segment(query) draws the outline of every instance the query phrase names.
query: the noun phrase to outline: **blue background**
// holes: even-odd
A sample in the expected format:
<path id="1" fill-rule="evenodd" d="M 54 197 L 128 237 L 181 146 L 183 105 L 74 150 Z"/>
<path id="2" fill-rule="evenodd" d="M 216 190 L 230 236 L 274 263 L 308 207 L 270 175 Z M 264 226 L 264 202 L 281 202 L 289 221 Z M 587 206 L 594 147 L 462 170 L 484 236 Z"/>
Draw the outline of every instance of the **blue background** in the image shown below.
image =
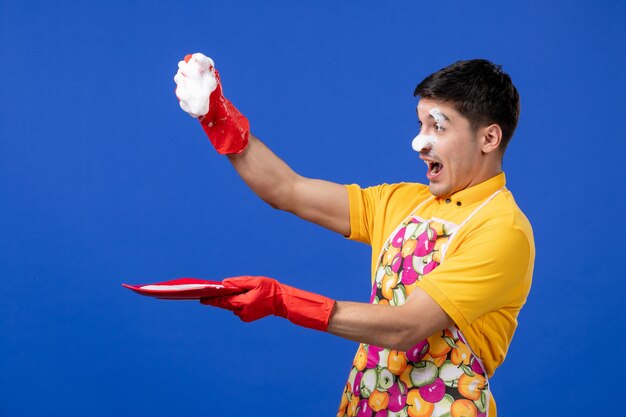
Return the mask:
<path id="1" fill-rule="evenodd" d="M 186 276 L 214 279 L 243 274 L 262 274 L 338 299 L 369 300 L 369 248 L 270 208 L 249 191 L 225 159 L 216 154 L 197 123 L 180 110 L 174 95 L 176 64 L 186 53 L 201 51 L 213 57 L 222 75 L 225 93 L 250 120 L 255 133 L 302 175 L 367 186 L 383 182 L 424 181 L 424 166 L 409 146 L 417 130 L 413 89 L 423 77 L 457 60 L 484 57 L 503 65 L 521 91 L 522 111 L 519 127 L 504 160 L 509 187 L 534 225 L 537 253 L 533 287 L 508 357 L 491 382 L 501 416 L 556 415 L 598 415 L 623 410 L 624 334 L 624 91 L 625 2 L 615 1 L 543 1 L 353 2 L 339 1 L 293 2 L 1 1 L 0 269 L 0 416 L 109 416 L 334 415 L 357 344 L 298 327 L 276 317 L 245 325 L 230 313 L 191 302 L 168 302 L 135 295 L 119 284 L 154 282 Z"/>

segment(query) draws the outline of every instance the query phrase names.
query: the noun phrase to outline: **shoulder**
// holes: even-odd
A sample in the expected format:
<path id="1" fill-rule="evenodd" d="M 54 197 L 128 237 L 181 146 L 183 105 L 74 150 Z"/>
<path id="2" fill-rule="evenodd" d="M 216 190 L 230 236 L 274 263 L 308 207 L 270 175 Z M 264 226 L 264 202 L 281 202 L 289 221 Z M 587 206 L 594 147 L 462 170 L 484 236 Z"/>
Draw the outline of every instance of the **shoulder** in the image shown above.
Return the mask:
<path id="1" fill-rule="evenodd" d="M 481 209 L 476 213 L 474 225 L 479 224 L 486 227 L 518 227 L 524 230 L 532 233 L 532 227 L 529 220 L 516 203 L 512 192 L 505 188 Z"/>
<path id="2" fill-rule="evenodd" d="M 346 185 L 349 192 L 350 197 L 354 198 L 360 195 L 380 201 L 387 201 L 391 200 L 408 201 L 418 199 L 425 199 L 431 196 L 428 186 L 420 183 L 404 182 L 389 184 L 385 183 L 378 185 L 365 187 L 355 184 Z"/>
<path id="3" fill-rule="evenodd" d="M 476 214 L 472 220 L 468 222 L 466 226 L 461 229 L 461 235 L 466 239 L 473 240 L 474 236 L 480 241 L 485 240 L 489 240 L 495 249 L 500 248 L 499 253 L 502 250 L 511 250 L 513 245 L 519 249 L 521 245 L 528 248 L 532 257 L 535 244 L 533 234 L 532 226 L 524 213 L 519 207 L 515 201 L 511 192 L 506 188 L 480 210 Z"/>
<path id="4" fill-rule="evenodd" d="M 505 188 L 490 202 L 477 213 L 474 223 L 474 229 L 477 228 L 494 231 L 498 230 L 505 231 L 515 231 L 517 235 L 523 235 L 532 246 L 533 242 L 533 235 L 531 223 L 517 204 L 511 192 Z"/>

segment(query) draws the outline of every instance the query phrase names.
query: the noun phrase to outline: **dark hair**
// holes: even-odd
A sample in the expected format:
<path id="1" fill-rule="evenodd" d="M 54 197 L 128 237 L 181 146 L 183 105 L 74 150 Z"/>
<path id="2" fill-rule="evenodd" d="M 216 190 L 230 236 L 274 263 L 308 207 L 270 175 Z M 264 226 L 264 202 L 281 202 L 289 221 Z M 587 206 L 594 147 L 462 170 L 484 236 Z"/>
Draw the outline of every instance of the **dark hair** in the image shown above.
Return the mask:
<path id="1" fill-rule="evenodd" d="M 457 111 L 467 118 L 474 130 L 480 127 L 495 123 L 501 127 L 503 133 L 500 148 L 503 154 L 513 134 L 518 122 L 520 107 L 519 93 L 513 84 L 509 75 L 502 71 L 501 66 L 484 59 L 474 59 L 457 62 L 432 74 L 419 83 L 415 89 L 414 95 L 424 98 L 439 100 L 452 103 Z"/>

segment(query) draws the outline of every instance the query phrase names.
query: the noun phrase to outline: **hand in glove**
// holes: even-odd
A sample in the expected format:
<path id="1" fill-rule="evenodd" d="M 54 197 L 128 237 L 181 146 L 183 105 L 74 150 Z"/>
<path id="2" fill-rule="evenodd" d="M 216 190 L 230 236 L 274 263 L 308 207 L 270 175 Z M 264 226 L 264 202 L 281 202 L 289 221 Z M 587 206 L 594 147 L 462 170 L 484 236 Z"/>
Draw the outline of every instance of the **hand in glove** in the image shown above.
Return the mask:
<path id="1" fill-rule="evenodd" d="M 179 68 L 174 78 L 177 85 L 176 94 L 179 100 L 180 107 L 192 117 L 198 118 L 204 130 L 218 153 L 223 154 L 232 154 L 241 153 L 247 145 L 250 128 L 248 119 L 240 113 L 230 101 L 223 96 L 219 74 L 215 68 L 212 59 L 200 53 L 185 56 L 184 60 L 178 63 Z"/>
<path id="2" fill-rule="evenodd" d="M 274 279 L 263 277 L 243 276 L 225 279 L 222 283 L 227 286 L 233 286 L 247 290 L 245 293 L 219 297 L 201 299 L 202 304 L 223 308 L 232 311 L 245 322 L 254 321 L 272 314 L 285 318 L 298 325 L 326 332 L 335 301 L 325 297 L 282 284 Z"/>

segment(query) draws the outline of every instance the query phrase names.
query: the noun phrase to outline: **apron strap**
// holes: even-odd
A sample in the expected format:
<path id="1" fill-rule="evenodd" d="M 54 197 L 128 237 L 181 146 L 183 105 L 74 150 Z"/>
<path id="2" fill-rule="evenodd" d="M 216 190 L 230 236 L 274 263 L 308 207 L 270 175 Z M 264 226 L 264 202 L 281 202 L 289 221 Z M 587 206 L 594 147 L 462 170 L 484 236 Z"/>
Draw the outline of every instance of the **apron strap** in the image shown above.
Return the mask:
<path id="1" fill-rule="evenodd" d="M 488 203 L 505 188 L 503 187 L 496 191 L 490 196 L 473 211 L 463 222 L 459 224 L 455 231 L 453 232 L 445 246 L 441 255 L 441 260 L 440 264 L 443 263 L 447 249 L 458 232 L 470 219 Z"/>

